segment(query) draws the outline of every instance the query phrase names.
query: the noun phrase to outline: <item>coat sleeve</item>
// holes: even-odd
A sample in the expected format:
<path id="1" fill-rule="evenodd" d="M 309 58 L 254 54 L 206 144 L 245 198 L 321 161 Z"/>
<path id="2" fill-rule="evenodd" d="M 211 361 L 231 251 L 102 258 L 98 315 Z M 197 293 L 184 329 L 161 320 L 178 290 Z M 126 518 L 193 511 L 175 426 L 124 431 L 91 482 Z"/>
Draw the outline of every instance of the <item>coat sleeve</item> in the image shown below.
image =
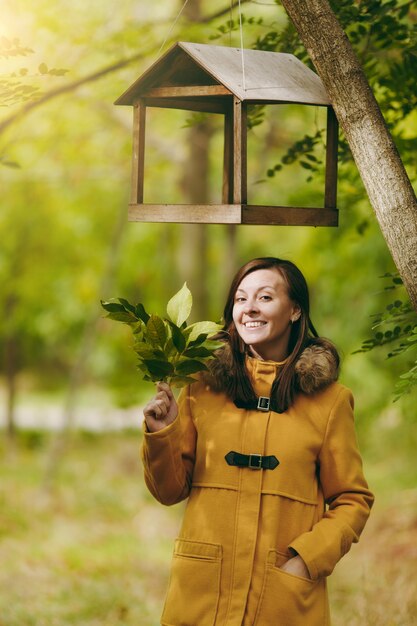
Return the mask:
<path id="1" fill-rule="evenodd" d="M 330 574 L 341 557 L 350 550 L 352 543 L 357 542 L 369 515 L 374 498 L 363 475 L 362 462 L 358 448 L 354 426 L 353 407 L 353 398 L 350 391 L 343 386 L 330 413 L 319 458 L 319 478 L 327 507 L 322 519 L 315 524 L 311 531 L 302 534 L 293 541 L 289 548 L 298 553 L 304 561 L 313 580 Z"/>
<path id="2" fill-rule="evenodd" d="M 189 494 L 191 487 L 193 470 L 195 461 L 195 453 L 197 434 L 192 418 L 190 404 L 190 387 L 183 388 L 178 399 L 179 412 L 177 418 L 168 426 L 156 432 L 148 432 L 144 421 L 144 430 L 142 450 L 142 457 L 145 481 L 149 490 L 158 501 L 166 505 L 172 505 L 185 499 Z"/>

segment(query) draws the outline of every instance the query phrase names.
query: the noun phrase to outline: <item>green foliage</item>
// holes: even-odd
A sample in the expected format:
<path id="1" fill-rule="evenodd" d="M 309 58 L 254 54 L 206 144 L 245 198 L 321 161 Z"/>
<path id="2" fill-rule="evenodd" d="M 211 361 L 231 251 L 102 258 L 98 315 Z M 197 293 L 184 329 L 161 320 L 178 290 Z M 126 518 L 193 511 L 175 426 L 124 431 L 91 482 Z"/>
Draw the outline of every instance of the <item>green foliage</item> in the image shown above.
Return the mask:
<path id="1" fill-rule="evenodd" d="M 0 74 L 0 106 L 7 107 L 24 103 L 40 96 L 40 85 L 38 82 L 39 77 L 50 76 L 63 76 L 70 70 L 61 68 L 48 68 L 47 64 L 43 62 L 38 65 L 37 69 L 30 69 L 27 67 L 19 67 L 5 74 Z M 11 40 L 5 37 L 0 37 L 0 56 L 9 60 L 14 59 L 18 57 L 31 55 L 35 53 L 31 48 L 22 46 L 18 37 Z M 3 165 L 11 165 L 8 163 L 3 161 Z"/>
<path id="2" fill-rule="evenodd" d="M 183 323 L 187 320 L 191 312 L 192 304 L 192 296 L 185 283 L 184 284 L 180 291 L 171 298 L 167 306 L 167 313 L 172 322 L 178 327 L 181 327 Z"/>
<path id="3" fill-rule="evenodd" d="M 217 40 L 225 36 L 228 36 L 232 33 L 239 32 L 241 24 L 244 26 L 259 26 L 264 24 L 264 19 L 261 17 L 247 17 L 242 13 L 241 17 L 241 21 L 238 19 L 229 19 L 225 22 L 217 27 L 215 33 L 208 38 L 212 41 Z"/>
<path id="4" fill-rule="evenodd" d="M 417 314 L 409 301 L 398 298 L 388 304 L 383 312 L 371 315 L 374 320 L 372 327 L 373 336 L 364 341 L 361 348 L 355 353 L 366 352 L 387 345 L 392 346 L 386 357 L 391 358 L 406 353 L 410 353 L 414 362 L 407 371 L 401 374 L 395 390 L 395 399 L 397 400 L 405 394 L 410 392 L 417 384 Z M 386 274 L 381 278 L 389 278 L 392 284 L 384 288 L 388 291 L 398 290 L 404 283 L 398 274 Z"/>
<path id="5" fill-rule="evenodd" d="M 46 75 L 53 76 L 64 76 L 69 70 L 55 68 L 49 69 L 45 63 L 41 63 L 35 71 L 31 71 L 26 67 L 20 67 L 6 74 L 0 74 L 0 107 L 11 107 L 29 102 L 41 96 L 40 85 L 36 84 L 39 77 Z M 14 60 L 16 57 L 27 56 L 35 53 L 31 48 L 22 46 L 18 38 L 9 39 L 3 36 L 0 39 L 0 57 L 9 60 Z M 20 168 L 20 164 L 5 153 L 0 154 L 0 167 L 3 166 L 11 168 Z"/>
<path id="6" fill-rule="evenodd" d="M 1 35 L 0 40 L 0 57 L 8 59 L 12 57 L 22 56 L 26 56 L 34 52 L 31 48 L 22 46 L 18 37 L 11 39 Z"/>
<path id="7" fill-rule="evenodd" d="M 286 153 L 281 159 L 282 160 L 267 171 L 267 176 L 270 178 L 274 177 L 276 173 L 282 170 L 285 165 L 289 165 L 299 161 L 301 167 L 312 172 L 317 172 L 320 166 L 323 162 L 314 153 L 315 148 L 323 142 L 323 130 L 318 130 L 314 136 L 306 135 L 300 140 L 293 143 L 288 149 Z M 307 181 L 312 181 L 312 176 L 310 175 L 307 179 Z"/>
<path id="8" fill-rule="evenodd" d="M 106 311 L 109 319 L 127 324 L 131 327 L 135 339 L 133 348 L 138 358 L 138 368 L 142 374 L 144 380 L 156 382 L 162 380 L 178 388 L 194 382 L 193 375 L 207 368 L 206 362 L 213 358 L 215 351 L 222 346 L 222 342 L 209 339 L 221 329 L 221 325 L 208 321 L 198 322 L 187 326 L 187 320 L 191 314 L 192 304 L 192 295 L 185 282 L 183 287 L 170 299 L 166 307 L 168 318 L 162 318 L 155 314 L 149 315 L 142 304 L 132 305 L 125 299 L 119 297 L 118 302 L 101 302 L 102 306 Z"/>

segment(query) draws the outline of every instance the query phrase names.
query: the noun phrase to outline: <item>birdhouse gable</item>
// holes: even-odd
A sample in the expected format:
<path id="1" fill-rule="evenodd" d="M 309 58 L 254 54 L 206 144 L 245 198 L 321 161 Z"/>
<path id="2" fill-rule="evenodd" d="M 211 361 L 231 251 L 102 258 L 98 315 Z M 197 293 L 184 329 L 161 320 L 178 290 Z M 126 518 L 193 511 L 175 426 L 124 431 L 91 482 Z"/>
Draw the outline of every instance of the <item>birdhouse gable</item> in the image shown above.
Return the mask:
<path id="1" fill-rule="evenodd" d="M 133 105 L 140 97 L 156 94 L 155 89 L 167 88 L 208 87 L 219 85 L 218 81 L 190 56 L 188 52 L 182 49 L 181 44 L 177 43 L 164 55 L 149 68 L 142 75 L 125 93 L 116 100 L 115 105 Z M 195 89 L 195 95 L 200 95 L 199 90 Z"/>

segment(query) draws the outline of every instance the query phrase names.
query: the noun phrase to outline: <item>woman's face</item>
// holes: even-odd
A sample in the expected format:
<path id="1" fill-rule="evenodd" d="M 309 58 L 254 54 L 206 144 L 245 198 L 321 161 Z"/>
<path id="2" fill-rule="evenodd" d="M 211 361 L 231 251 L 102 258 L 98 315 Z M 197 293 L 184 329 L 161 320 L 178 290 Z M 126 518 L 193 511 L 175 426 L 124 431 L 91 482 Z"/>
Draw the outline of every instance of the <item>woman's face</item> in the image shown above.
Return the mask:
<path id="1" fill-rule="evenodd" d="M 287 285 L 281 273 L 275 268 L 257 270 L 247 275 L 241 282 L 236 292 L 233 310 L 233 318 L 237 331 L 244 343 L 250 346 L 254 354 L 266 360 L 280 361 L 288 357 L 288 344 L 291 331 L 291 322 L 297 320 L 300 316 L 300 307 L 289 298 Z"/>

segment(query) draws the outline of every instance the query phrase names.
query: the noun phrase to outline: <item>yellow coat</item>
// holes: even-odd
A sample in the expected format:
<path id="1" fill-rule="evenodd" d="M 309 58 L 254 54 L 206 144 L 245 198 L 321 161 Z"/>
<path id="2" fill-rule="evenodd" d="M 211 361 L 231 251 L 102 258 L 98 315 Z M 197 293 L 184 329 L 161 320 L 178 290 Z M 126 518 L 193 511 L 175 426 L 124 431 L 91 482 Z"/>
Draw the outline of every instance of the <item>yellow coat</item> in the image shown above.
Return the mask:
<path id="1" fill-rule="evenodd" d="M 180 534 L 175 543 L 170 582 L 161 622 L 162 626 L 328 626 L 330 622 L 325 579 L 338 561 L 358 539 L 368 517 L 373 498 L 364 478 L 354 430 L 352 393 L 345 387 L 335 382 L 310 396 L 300 393 L 291 407 L 284 414 L 239 409 L 222 392 L 214 392 L 201 380 L 182 390 L 179 400 L 179 416 L 171 425 L 155 433 L 144 432 L 143 457 L 146 483 L 154 497 L 163 504 L 170 505 L 189 497 Z M 248 357 L 247 364 L 256 394 L 268 397 L 279 364 Z M 226 463 L 225 456 L 231 450 L 245 454 L 275 455 L 281 463 L 273 470 L 231 466 Z M 294 554 L 290 548 L 301 555 L 309 571 L 311 580 L 283 572 L 279 566 Z"/>

